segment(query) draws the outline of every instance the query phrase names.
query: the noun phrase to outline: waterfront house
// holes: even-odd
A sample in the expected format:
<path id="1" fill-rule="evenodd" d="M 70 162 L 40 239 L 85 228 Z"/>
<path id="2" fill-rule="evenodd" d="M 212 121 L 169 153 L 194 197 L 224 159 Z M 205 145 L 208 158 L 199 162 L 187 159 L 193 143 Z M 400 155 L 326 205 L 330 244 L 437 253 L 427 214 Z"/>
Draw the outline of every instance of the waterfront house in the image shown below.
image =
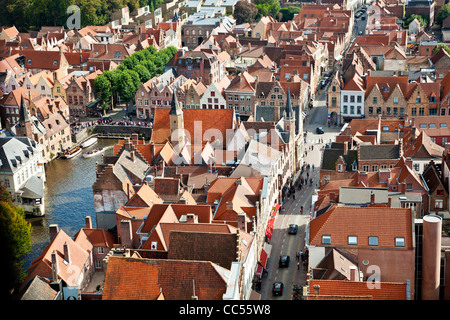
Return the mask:
<path id="1" fill-rule="evenodd" d="M 27 270 L 27 276 L 22 286 L 24 286 L 32 279 L 36 276 L 40 276 L 50 279 L 52 283 L 58 283 L 63 292 L 64 300 L 72 298 L 78 300 L 81 292 L 88 286 L 94 271 L 92 264 L 92 252 L 93 246 L 84 234 L 79 236 L 74 240 L 63 230 L 56 224 L 50 224 L 49 231 L 50 243 L 37 258 L 33 260 L 31 265 Z"/>
<path id="2" fill-rule="evenodd" d="M 96 180 L 92 186 L 94 197 L 94 206 L 96 215 L 97 227 L 108 230 L 116 226 L 116 211 L 129 200 L 136 192 L 135 187 L 141 185 L 146 177 L 150 166 L 141 153 L 127 137 L 119 150 L 114 156 L 104 156 L 102 163 L 97 164 L 96 171 Z"/>
<path id="3" fill-rule="evenodd" d="M 44 214 L 44 193 L 45 171 L 43 164 L 42 145 L 31 139 L 25 136 L 4 136 L 0 138 L 0 180 L 2 184 L 8 191 L 11 195 L 14 202 L 18 205 L 23 208 L 25 212 L 40 216 Z"/>

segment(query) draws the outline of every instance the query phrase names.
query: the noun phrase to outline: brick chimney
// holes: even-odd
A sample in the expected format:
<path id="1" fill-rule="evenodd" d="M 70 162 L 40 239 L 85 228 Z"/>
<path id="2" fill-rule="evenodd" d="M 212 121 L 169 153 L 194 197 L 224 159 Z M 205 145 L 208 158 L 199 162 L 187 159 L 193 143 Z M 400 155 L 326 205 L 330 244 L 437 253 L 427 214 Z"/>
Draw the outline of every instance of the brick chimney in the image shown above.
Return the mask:
<path id="1" fill-rule="evenodd" d="M 133 144 L 136 145 L 138 144 L 138 137 L 139 137 L 137 133 L 132 133 L 131 139 Z"/>
<path id="2" fill-rule="evenodd" d="M 135 151 L 130 151 L 130 157 L 131 161 L 133 161 L 134 163 L 135 159 Z"/>
<path id="3" fill-rule="evenodd" d="M 370 204 L 372 204 L 372 206 L 375 202 L 375 194 L 372 192 L 371 191 L 370 198 Z"/>
<path id="4" fill-rule="evenodd" d="M 58 279 L 59 268 L 56 254 L 57 255 L 56 251 L 53 251 L 51 254 L 51 261 L 52 275 L 52 279 L 53 281 L 57 281 Z"/>
<path id="5" fill-rule="evenodd" d="M 233 208 L 233 202 L 230 201 L 226 203 L 226 206 L 228 210 L 232 210 Z"/>
<path id="6" fill-rule="evenodd" d="M 69 246 L 68 245 L 66 241 L 63 246 L 64 256 L 64 260 L 68 262 L 69 264 L 71 263 L 70 256 Z"/>
<path id="7" fill-rule="evenodd" d="M 51 224 L 49 227 L 49 232 L 50 242 L 55 238 L 59 231 L 59 228 L 57 224 Z"/>
<path id="8" fill-rule="evenodd" d="M 85 228 L 90 229 L 92 229 L 92 218 L 90 216 L 86 216 L 85 219 L 85 226 L 86 224 Z"/>
<path id="9" fill-rule="evenodd" d="M 406 165 L 411 169 L 413 169 L 413 162 L 411 158 L 409 157 L 408 156 L 405 160 Z"/>
<path id="10" fill-rule="evenodd" d="M 245 213 L 241 212 L 243 213 L 239 213 L 237 217 L 237 228 L 242 231 L 247 232 L 247 228 L 246 217 Z"/>
<path id="11" fill-rule="evenodd" d="M 350 279 L 348 280 L 353 281 L 358 281 L 357 276 L 357 268 L 355 266 L 351 266 L 349 267 L 350 271 Z"/>
<path id="12" fill-rule="evenodd" d="M 133 237 L 132 232 L 131 221 L 129 220 L 121 220 L 120 223 L 120 241 L 123 247 L 130 248 L 132 247 L 132 243 Z"/>

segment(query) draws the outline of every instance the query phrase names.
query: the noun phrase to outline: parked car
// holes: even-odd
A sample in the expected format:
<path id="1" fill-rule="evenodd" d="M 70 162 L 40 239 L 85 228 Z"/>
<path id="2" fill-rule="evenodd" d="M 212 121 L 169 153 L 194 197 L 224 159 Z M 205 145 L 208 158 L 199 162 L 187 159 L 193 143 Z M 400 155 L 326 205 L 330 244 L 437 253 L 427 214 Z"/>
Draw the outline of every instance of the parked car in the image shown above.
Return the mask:
<path id="1" fill-rule="evenodd" d="M 324 134 L 324 131 L 322 127 L 317 127 L 316 129 L 316 133 L 319 134 Z"/>
<path id="2" fill-rule="evenodd" d="M 282 255 L 281 257 L 280 255 L 279 263 L 279 267 L 287 267 L 289 266 L 290 258 L 288 255 Z"/>
<path id="3" fill-rule="evenodd" d="M 282 295 L 284 286 L 282 282 L 275 282 L 274 284 L 273 282 L 272 293 L 275 296 L 280 296 Z"/>
<path id="4" fill-rule="evenodd" d="M 294 224 L 290 224 L 292 225 L 289 225 L 288 232 L 290 234 L 297 234 L 298 229 L 298 225 Z"/>

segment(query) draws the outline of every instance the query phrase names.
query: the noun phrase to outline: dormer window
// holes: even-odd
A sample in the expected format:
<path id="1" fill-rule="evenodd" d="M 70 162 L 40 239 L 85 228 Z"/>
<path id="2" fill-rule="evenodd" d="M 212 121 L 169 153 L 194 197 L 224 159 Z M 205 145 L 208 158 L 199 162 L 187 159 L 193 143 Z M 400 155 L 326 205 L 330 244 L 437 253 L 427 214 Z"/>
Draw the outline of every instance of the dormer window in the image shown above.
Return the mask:
<path id="1" fill-rule="evenodd" d="M 31 59 L 29 59 L 28 62 L 28 64 L 31 64 Z"/>
<path id="2" fill-rule="evenodd" d="M 405 238 L 403 237 L 396 237 L 395 240 L 395 246 L 398 247 L 404 247 L 405 245 Z"/>
<path id="3" fill-rule="evenodd" d="M 331 235 L 323 235 L 322 238 L 322 244 L 331 244 Z"/>

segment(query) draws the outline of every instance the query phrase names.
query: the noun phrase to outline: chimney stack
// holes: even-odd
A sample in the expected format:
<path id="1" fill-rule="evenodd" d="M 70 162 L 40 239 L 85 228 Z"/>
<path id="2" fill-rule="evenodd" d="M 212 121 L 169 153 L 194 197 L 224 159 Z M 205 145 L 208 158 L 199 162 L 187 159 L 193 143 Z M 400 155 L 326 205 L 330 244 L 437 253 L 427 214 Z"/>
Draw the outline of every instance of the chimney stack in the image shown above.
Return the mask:
<path id="1" fill-rule="evenodd" d="M 247 232 L 247 228 L 246 217 L 245 213 L 241 212 L 243 213 L 239 213 L 237 217 L 237 228 L 242 231 Z"/>
<path id="2" fill-rule="evenodd" d="M 422 259 L 422 300 L 439 300 L 440 282 L 441 239 L 442 233 L 442 217 L 435 215 L 427 215 L 423 217 L 423 239 L 422 246 L 423 250 Z"/>
<path id="3" fill-rule="evenodd" d="M 120 223 L 120 241 L 123 247 L 130 248 L 132 247 L 132 239 L 133 241 L 132 232 L 131 221 L 129 220 L 121 220 Z"/>
<path id="4" fill-rule="evenodd" d="M 55 238 L 59 231 L 59 228 L 57 224 L 51 224 L 49 227 L 49 231 L 50 243 Z"/>
<path id="5" fill-rule="evenodd" d="M 130 157 L 131 161 L 133 161 L 134 163 L 135 159 L 135 151 L 130 151 Z"/>
<path id="6" fill-rule="evenodd" d="M 350 279 L 348 280 L 353 281 L 358 281 L 357 278 L 356 273 L 357 275 L 357 268 L 353 265 L 349 267 L 350 271 Z"/>
<path id="7" fill-rule="evenodd" d="M 68 262 L 69 264 L 71 263 L 70 256 L 69 248 L 67 242 L 65 242 L 63 246 L 64 254 L 64 260 Z"/>
<path id="8" fill-rule="evenodd" d="M 52 275 L 52 279 L 53 281 L 57 281 L 59 279 L 58 276 L 59 271 L 57 258 L 56 255 L 57 255 L 56 251 L 53 251 L 51 254 L 51 259 Z"/>
<path id="9" fill-rule="evenodd" d="M 371 190 L 370 199 L 370 203 L 372 206 L 375 202 L 375 195 Z"/>
<path id="10" fill-rule="evenodd" d="M 407 166 L 411 169 L 413 169 L 413 162 L 411 158 L 409 157 L 405 159 L 405 162 Z"/>
<path id="11" fill-rule="evenodd" d="M 132 133 L 132 139 L 131 139 L 133 144 L 136 145 L 138 144 L 138 134 L 136 133 Z"/>
<path id="12" fill-rule="evenodd" d="M 86 224 L 85 228 L 90 229 L 92 229 L 92 218 L 90 216 L 86 216 L 85 219 L 85 226 Z"/>

